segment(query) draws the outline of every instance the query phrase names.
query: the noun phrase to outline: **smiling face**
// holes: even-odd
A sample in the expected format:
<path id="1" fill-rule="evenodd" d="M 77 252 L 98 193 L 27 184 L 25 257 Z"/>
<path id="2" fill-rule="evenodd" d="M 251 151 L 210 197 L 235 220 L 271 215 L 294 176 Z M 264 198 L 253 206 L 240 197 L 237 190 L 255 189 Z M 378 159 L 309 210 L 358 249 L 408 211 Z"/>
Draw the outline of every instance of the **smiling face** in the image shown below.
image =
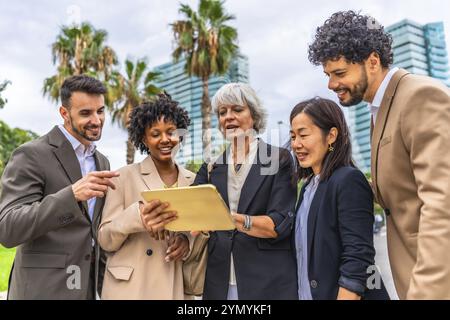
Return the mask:
<path id="1" fill-rule="evenodd" d="M 328 152 L 329 144 L 333 144 L 336 140 L 337 134 L 337 128 L 332 128 L 326 136 L 319 127 L 315 125 L 309 116 L 306 113 L 302 112 L 293 118 L 291 125 L 291 146 L 293 151 L 294 151 L 299 163 L 302 168 L 311 168 L 316 176 L 321 172 L 324 159 Z"/>
<path id="2" fill-rule="evenodd" d="M 178 149 L 177 147 L 180 141 L 179 137 L 177 133 L 177 127 L 172 121 L 164 122 L 164 117 L 163 117 L 146 129 L 145 134 L 143 141 L 145 145 L 146 145 L 153 160 L 159 162 L 169 162 L 173 160 Z"/>
<path id="3" fill-rule="evenodd" d="M 350 106 L 355 105 L 364 100 L 367 101 L 367 95 L 369 83 L 368 82 L 368 76 L 365 68 L 365 64 L 353 63 L 349 63 L 342 56 L 339 60 L 328 60 L 323 66 L 325 74 L 329 77 L 328 88 L 336 93 L 341 105 L 346 106 Z"/>
<path id="4" fill-rule="evenodd" d="M 230 105 L 223 105 L 218 108 L 219 123 L 220 129 L 226 139 L 230 140 L 234 138 L 242 135 L 246 133 L 249 134 L 249 130 L 252 130 L 254 127 L 254 121 L 251 114 L 250 110 L 248 106 Z"/>
<path id="5" fill-rule="evenodd" d="M 70 99 L 70 106 L 60 106 L 60 113 L 64 120 L 64 126 L 68 132 L 84 145 L 89 145 L 91 142 L 100 140 L 105 117 L 104 99 L 103 95 L 89 94 L 82 92 L 73 92 L 73 93 Z"/>

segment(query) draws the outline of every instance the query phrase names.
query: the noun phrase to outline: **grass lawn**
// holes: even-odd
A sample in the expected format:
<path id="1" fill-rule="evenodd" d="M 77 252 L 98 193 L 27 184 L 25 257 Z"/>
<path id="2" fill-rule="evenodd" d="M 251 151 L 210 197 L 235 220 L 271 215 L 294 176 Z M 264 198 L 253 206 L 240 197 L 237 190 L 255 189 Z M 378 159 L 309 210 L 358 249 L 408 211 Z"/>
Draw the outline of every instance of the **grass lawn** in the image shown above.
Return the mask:
<path id="1" fill-rule="evenodd" d="M 6 291 L 8 287 L 8 281 L 11 268 L 14 259 L 15 253 L 15 248 L 11 249 L 9 249 L 5 248 L 0 245 L 0 292 Z"/>

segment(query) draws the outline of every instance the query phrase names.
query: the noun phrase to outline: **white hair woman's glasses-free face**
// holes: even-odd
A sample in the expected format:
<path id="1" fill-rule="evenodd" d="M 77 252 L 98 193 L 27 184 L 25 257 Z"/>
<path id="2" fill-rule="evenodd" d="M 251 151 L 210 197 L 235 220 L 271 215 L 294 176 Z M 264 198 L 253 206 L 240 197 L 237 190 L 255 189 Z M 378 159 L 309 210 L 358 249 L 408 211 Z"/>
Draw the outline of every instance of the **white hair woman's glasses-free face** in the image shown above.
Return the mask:
<path id="1" fill-rule="evenodd" d="M 248 106 L 232 105 L 223 105 L 218 108 L 219 122 L 220 129 L 226 139 L 230 140 L 236 137 L 244 135 L 253 135 L 254 121 L 251 114 L 250 110 Z"/>
<path id="2" fill-rule="evenodd" d="M 248 108 L 253 122 L 253 129 L 259 134 L 265 130 L 267 114 L 255 92 L 248 84 L 242 83 L 230 83 L 221 87 L 212 98 L 212 108 L 219 118 L 219 123 L 221 117 L 219 113 L 221 108 L 224 106 L 232 106 Z"/>

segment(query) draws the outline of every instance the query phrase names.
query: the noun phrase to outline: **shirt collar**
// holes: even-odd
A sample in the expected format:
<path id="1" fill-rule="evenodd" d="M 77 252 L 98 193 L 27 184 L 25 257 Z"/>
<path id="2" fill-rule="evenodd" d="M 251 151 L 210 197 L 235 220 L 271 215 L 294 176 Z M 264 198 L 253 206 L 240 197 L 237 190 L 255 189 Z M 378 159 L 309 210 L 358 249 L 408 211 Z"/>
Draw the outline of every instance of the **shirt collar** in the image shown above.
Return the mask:
<path id="1" fill-rule="evenodd" d="M 312 176 L 309 183 L 306 187 L 307 190 L 308 188 L 308 190 L 315 187 L 319 184 L 320 180 L 320 174 Z"/>
<path id="2" fill-rule="evenodd" d="M 63 125 L 57 125 L 60 130 L 65 136 L 72 146 L 75 152 L 76 151 L 77 153 L 78 149 L 82 154 L 87 156 L 91 156 L 95 153 L 96 147 L 95 143 L 93 142 L 92 141 L 88 147 L 86 147 L 78 140 L 71 134 L 69 133 Z"/>
<path id="3" fill-rule="evenodd" d="M 389 83 L 393 76 L 399 69 L 398 67 L 393 67 L 388 73 L 385 77 L 377 91 L 374 98 L 372 102 L 368 104 L 369 109 L 371 110 L 374 108 L 378 109 L 381 105 L 381 103 L 385 94 L 385 92 Z"/>

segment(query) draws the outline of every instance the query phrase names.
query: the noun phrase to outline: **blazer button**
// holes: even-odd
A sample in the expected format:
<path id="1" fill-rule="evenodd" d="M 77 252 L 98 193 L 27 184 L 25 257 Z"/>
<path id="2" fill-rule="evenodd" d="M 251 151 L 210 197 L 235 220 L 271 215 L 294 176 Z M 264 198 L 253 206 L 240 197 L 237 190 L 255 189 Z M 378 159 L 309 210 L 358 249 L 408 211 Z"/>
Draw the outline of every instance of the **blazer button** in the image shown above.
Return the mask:
<path id="1" fill-rule="evenodd" d="M 317 281 L 316 280 L 312 280 L 310 283 L 311 287 L 314 289 L 316 289 L 318 285 Z"/>
<path id="2" fill-rule="evenodd" d="M 91 259 L 91 255 L 90 254 L 86 254 L 85 256 L 85 260 L 88 261 Z"/>
<path id="3" fill-rule="evenodd" d="M 150 256 L 154 253 L 153 252 L 151 249 L 148 249 L 146 252 L 147 255 Z"/>

